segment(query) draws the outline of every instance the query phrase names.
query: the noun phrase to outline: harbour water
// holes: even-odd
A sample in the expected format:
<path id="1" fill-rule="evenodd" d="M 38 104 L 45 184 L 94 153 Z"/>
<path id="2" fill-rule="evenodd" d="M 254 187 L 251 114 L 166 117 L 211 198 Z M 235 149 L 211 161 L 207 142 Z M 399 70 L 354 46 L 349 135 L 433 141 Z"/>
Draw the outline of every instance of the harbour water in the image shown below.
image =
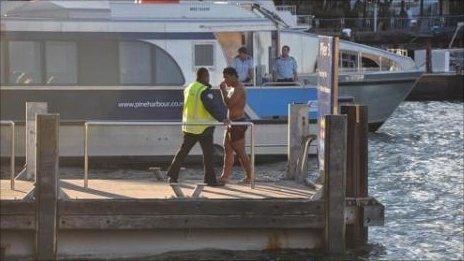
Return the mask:
<path id="1" fill-rule="evenodd" d="M 386 222 L 384 227 L 374 227 L 370 229 L 369 240 L 373 247 L 369 257 L 393 260 L 403 259 L 414 260 L 422 259 L 435 260 L 462 260 L 464 249 L 464 232 L 463 228 L 464 216 L 463 183 L 464 179 L 464 134 L 463 130 L 464 104 L 445 102 L 404 102 L 379 131 L 369 136 L 369 194 L 374 196 L 386 206 L 385 218 Z"/>

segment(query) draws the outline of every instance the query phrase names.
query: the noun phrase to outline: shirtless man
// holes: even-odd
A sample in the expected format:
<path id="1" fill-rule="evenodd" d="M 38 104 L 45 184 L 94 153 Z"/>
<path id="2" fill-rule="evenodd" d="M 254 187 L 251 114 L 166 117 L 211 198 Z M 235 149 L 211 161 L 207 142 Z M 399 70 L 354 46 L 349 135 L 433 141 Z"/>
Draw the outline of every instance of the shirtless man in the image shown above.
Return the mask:
<path id="1" fill-rule="evenodd" d="M 229 126 L 225 132 L 224 143 L 225 152 L 223 170 L 220 180 L 225 183 L 229 181 L 234 163 L 234 151 L 238 155 L 240 163 L 245 171 L 245 178 L 240 182 L 247 183 L 251 182 L 251 164 L 245 150 L 245 133 L 248 126 Z M 245 121 L 245 116 L 244 110 L 246 103 L 246 93 L 243 86 L 238 79 L 238 75 L 235 69 L 231 67 L 227 67 L 223 72 L 224 81 L 220 84 L 220 88 L 223 100 L 228 109 L 227 115 L 230 121 Z"/>

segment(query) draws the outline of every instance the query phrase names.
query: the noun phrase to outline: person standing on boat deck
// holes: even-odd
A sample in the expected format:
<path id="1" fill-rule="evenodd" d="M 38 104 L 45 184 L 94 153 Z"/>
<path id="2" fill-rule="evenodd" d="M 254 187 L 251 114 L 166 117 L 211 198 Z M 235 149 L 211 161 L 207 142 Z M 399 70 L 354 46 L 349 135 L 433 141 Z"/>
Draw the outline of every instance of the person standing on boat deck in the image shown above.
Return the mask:
<path id="1" fill-rule="evenodd" d="M 247 183 L 251 182 L 251 164 L 245 150 L 245 133 L 248 126 L 230 126 L 229 124 L 224 136 L 224 147 L 225 151 L 224 156 L 223 170 L 220 181 L 225 183 L 229 181 L 234 163 L 234 150 L 238 157 L 240 162 L 245 171 L 245 178 L 240 182 Z M 246 119 L 244 110 L 246 103 L 246 93 L 245 89 L 239 80 L 238 75 L 235 69 L 231 67 L 228 67 L 223 70 L 224 81 L 220 84 L 220 88 L 224 103 L 225 103 L 228 109 L 228 119 L 235 122 L 240 121 L 245 121 Z"/>
<path id="2" fill-rule="evenodd" d="M 243 83 L 251 83 L 253 78 L 253 60 L 251 56 L 249 55 L 246 47 L 242 47 L 238 49 L 238 54 L 234 59 L 231 66 L 233 68 L 237 71 L 239 81 Z"/>
<path id="3" fill-rule="evenodd" d="M 295 82 L 298 80 L 297 77 L 297 63 L 295 59 L 291 56 L 289 56 L 290 48 L 286 45 L 282 47 L 281 56 L 276 59 L 273 69 L 273 76 L 275 81 L 280 82 Z"/>
<path id="4" fill-rule="evenodd" d="M 228 122 L 225 111 L 221 102 L 214 96 L 209 83 L 209 73 L 207 69 L 202 67 L 197 70 L 197 80 L 184 89 L 184 99 L 182 119 L 182 123 L 196 123 L 222 121 L 228 124 Z M 177 183 L 180 168 L 182 163 L 194 145 L 199 142 L 201 146 L 203 154 L 204 174 L 204 182 L 211 186 L 222 186 L 224 184 L 217 181 L 213 164 L 213 140 L 214 126 L 206 125 L 182 125 L 183 138 L 183 142 L 179 150 L 176 154 L 167 172 L 168 179 L 169 183 Z"/>

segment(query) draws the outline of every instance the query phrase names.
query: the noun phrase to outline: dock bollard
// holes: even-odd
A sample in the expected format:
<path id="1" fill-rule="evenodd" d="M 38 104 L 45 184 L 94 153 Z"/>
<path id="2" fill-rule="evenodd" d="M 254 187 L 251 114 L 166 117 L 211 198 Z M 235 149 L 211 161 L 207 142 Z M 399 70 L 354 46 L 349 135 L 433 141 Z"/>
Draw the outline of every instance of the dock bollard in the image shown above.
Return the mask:
<path id="1" fill-rule="evenodd" d="M 287 179 L 293 179 L 299 183 L 304 183 L 307 173 L 301 173 L 298 167 L 298 163 L 302 154 L 302 150 L 304 150 L 303 143 L 303 139 L 309 135 L 309 121 L 308 117 L 309 113 L 309 106 L 305 104 L 288 104 L 288 147 L 287 151 L 288 155 L 288 162 Z"/>
<path id="2" fill-rule="evenodd" d="M 341 107 L 341 114 L 347 114 L 347 147 L 346 197 L 353 198 L 368 198 L 368 111 L 366 106 L 356 105 L 347 105 Z M 361 245 L 366 244 L 368 239 L 368 228 L 364 226 L 364 209 L 358 206 L 355 210 L 356 219 L 353 224 L 347 225 L 346 230 L 346 245 L 351 248 Z"/>
<path id="3" fill-rule="evenodd" d="M 58 191 L 59 131 L 59 114 L 38 114 L 36 117 L 36 143 L 35 156 L 36 170 L 35 197 L 37 208 L 36 212 L 35 241 L 35 260 L 55 260 L 57 249 L 57 215 Z"/>
<path id="4" fill-rule="evenodd" d="M 324 197 L 325 223 L 324 240 L 326 251 L 331 254 L 345 254 L 345 211 L 346 199 L 345 195 L 346 185 L 346 147 L 347 139 L 346 135 L 347 129 L 347 115 L 328 115 L 324 117 L 326 129 L 325 128 L 324 175 L 325 180 L 324 185 Z"/>
<path id="5" fill-rule="evenodd" d="M 12 121 L 3 121 L 2 119 L 1 124 L 3 126 L 10 126 L 10 147 L 9 145 L 10 153 L 10 186 L 11 190 L 14 190 L 15 188 L 15 154 L 16 156 L 15 149 L 15 123 Z"/>
<path id="6" fill-rule="evenodd" d="M 33 180 L 36 176 L 35 172 L 36 168 L 35 169 L 36 161 L 35 155 L 36 143 L 36 114 L 46 114 L 48 111 L 48 106 L 46 102 L 26 102 L 26 172 L 25 172 L 27 180 Z"/>

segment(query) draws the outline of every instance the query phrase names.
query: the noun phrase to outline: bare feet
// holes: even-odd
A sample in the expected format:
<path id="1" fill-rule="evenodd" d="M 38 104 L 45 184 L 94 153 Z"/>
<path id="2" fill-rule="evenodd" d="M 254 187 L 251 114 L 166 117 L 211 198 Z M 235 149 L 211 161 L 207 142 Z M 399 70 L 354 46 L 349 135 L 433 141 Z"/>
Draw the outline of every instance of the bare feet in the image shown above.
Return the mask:
<path id="1" fill-rule="evenodd" d="M 230 178 L 225 178 L 221 175 L 220 179 L 219 177 L 219 182 L 221 182 L 225 184 L 230 182 Z"/>
<path id="2" fill-rule="evenodd" d="M 247 178 L 247 177 L 242 179 L 237 183 L 240 184 L 245 184 L 243 185 L 247 184 L 250 184 L 251 182 L 251 178 Z"/>

